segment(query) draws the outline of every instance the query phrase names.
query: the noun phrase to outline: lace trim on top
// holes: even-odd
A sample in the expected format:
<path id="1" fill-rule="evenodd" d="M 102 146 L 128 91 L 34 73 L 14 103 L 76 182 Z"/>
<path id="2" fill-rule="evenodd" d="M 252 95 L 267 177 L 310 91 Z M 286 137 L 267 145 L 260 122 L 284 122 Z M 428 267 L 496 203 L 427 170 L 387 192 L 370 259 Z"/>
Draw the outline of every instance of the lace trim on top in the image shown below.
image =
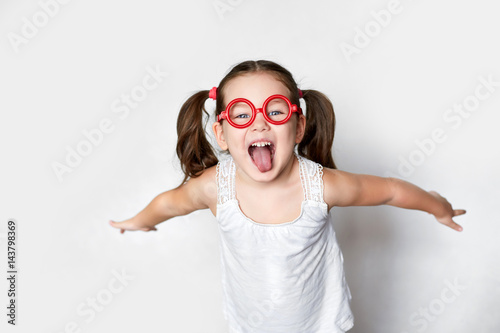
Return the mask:
<path id="1" fill-rule="evenodd" d="M 216 169 L 217 196 L 218 200 L 218 204 L 223 204 L 228 201 L 236 197 L 235 194 L 234 178 L 235 170 L 235 165 L 231 156 L 230 157 L 218 162 Z"/>
<path id="2" fill-rule="evenodd" d="M 313 161 L 304 159 L 302 156 L 296 155 L 298 157 L 300 168 L 300 173 L 301 181 L 303 189 L 304 196 L 304 200 L 315 201 L 315 202 L 324 203 L 323 194 L 323 166 L 320 164 Z"/>
<path id="3" fill-rule="evenodd" d="M 320 164 L 306 159 L 295 153 L 295 155 L 298 159 L 299 163 L 299 172 L 304 195 L 304 200 L 315 201 L 315 202 L 324 203 L 323 196 L 323 166 Z M 223 204 L 231 200 L 236 198 L 235 191 L 235 164 L 231 156 L 217 163 L 216 170 L 217 194 L 217 204 Z"/>

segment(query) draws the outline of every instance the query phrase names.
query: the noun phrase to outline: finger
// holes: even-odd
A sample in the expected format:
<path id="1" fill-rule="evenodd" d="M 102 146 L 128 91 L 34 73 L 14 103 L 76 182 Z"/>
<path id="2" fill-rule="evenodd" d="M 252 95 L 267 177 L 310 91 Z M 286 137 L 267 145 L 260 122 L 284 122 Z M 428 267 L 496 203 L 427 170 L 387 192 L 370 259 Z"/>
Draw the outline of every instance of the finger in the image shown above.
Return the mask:
<path id="1" fill-rule="evenodd" d="M 452 220 L 450 218 L 450 222 L 446 225 L 453 229 L 459 232 L 461 232 L 463 229 L 460 225 L 456 223 Z"/>
<path id="2" fill-rule="evenodd" d="M 451 218 L 447 218 L 447 219 L 442 220 L 439 222 L 459 232 L 463 230 L 463 228 L 458 224 L 454 222 Z"/>
<path id="3" fill-rule="evenodd" d="M 455 210 L 454 211 L 454 215 L 452 216 L 455 216 L 462 215 L 466 213 L 466 210 L 461 209 L 457 209 Z"/>
<path id="4" fill-rule="evenodd" d="M 121 228 L 117 225 L 118 223 L 111 220 L 110 219 L 109 224 L 113 227 L 119 229 L 120 229 L 120 233 L 123 234 L 125 231 L 126 230 Z"/>

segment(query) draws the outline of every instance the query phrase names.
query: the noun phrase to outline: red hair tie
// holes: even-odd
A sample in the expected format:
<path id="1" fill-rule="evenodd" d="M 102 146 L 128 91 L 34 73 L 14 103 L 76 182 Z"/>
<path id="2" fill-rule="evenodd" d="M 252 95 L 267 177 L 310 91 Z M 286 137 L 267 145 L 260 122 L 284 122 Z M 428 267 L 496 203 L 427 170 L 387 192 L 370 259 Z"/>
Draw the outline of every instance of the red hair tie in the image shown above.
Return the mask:
<path id="1" fill-rule="evenodd" d="M 303 92 L 299 89 L 298 88 L 299 98 L 302 98 L 303 96 Z"/>
<path id="2" fill-rule="evenodd" d="M 217 94 L 217 87 L 213 87 L 209 92 L 209 98 L 214 99 L 212 100 L 216 100 Z"/>

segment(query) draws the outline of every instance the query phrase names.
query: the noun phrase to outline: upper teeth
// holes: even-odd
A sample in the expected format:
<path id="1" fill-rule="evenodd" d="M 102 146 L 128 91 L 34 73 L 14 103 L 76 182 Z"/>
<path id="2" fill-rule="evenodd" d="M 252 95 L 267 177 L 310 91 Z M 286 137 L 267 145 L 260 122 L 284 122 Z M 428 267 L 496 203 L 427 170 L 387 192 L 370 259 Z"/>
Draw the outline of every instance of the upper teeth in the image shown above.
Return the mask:
<path id="1" fill-rule="evenodd" d="M 257 143 L 253 143 L 252 146 L 262 147 L 268 145 L 272 144 L 269 142 L 255 142 Z"/>

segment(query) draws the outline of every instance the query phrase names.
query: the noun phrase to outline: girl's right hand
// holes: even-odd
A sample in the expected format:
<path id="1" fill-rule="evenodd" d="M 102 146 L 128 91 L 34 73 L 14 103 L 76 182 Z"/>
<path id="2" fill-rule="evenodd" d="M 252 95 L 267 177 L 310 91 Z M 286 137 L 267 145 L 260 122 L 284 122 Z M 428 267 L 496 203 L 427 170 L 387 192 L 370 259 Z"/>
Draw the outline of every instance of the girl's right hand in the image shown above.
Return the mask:
<path id="1" fill-rule="evenodd" d="M 464 229 L 460 225 L 454 222 L 453 217 L 465 214 L 467 212 L 463 209 L 453 209 L 451 204 L 443 197 L 435 191 L 428 191 L 428 193 L 432 195 L 436 200 L 440 202 L 443 207 L 443 212 L 440 216 L 434 215 L 438 222 L 439 222 L 457 231 L 461 231 Z"/>
<path id="2" fill-rule="evenodd" d="M 135 231 L 139 230 L 146 231 L 156 231 L 158 230 L 154 227 L 146 227 L 138 225 L 132 218 L 121 222 L 117 222 L 110 220 L 109 219 L 109 224 L 113 227 L 119 229 L 122 234 L 127 230 L 130 231 Z"/>

